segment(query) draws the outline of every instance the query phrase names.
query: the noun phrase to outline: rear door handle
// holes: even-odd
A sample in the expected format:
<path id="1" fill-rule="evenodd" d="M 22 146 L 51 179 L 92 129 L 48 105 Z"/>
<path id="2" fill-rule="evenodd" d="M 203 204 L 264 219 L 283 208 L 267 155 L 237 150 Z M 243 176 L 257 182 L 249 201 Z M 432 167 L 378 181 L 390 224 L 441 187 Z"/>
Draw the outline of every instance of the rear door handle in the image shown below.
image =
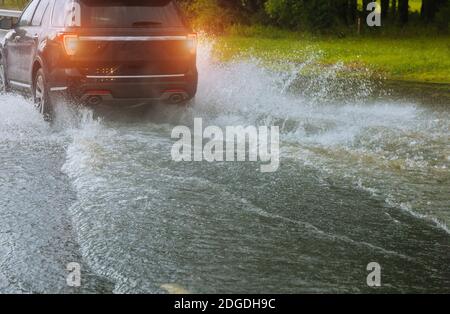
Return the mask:
<path id="1" fill-rule="evenodd" d="M 33 37 L 33 39 L 38 39 L 39 37 L 36 33 Z"/>

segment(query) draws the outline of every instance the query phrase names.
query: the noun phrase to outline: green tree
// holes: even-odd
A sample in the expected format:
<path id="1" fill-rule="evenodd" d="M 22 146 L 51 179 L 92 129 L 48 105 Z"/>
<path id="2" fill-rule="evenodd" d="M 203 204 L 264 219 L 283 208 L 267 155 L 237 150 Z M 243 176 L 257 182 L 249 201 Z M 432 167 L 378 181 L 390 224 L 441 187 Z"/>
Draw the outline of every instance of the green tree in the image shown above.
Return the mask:
<path id="1" fill-rule="evenodd" d="M 391 15 L 392 19 L 394 19 L 395 21 L 397 14 L 397 0 L 392 0 L 391 3 Z"/>
<path id="2" fill-rule="evenodd" d="M 276 22 L 279 26 L 294 28 L 307 27 L 313 30 L 329 30 L 336 26 L 341 24 L 346 25 L 354 23 L 356 16 L 357 2 L 352 0 L 267 0 L 265 7 L 267 12 Z"/>
<path id="3" fill-rule="evenodd" d="M 381 16 L 384 20 L 385 19 L 388 17 L 389 9 L 389 0 L 381 0 Z"/>
<path id="4" fill-rule="evenodd" d="M 348 15 L 350 24 L 354 23 L 356 21 L 358 12 L 357 8 L 358 2 L 357 0 L 349 0 L 348 5 Z"/>
<path id="5" fill-rule="evenodd" d="M 268 0 L 265 4 L 265 9 L 269 16 L 280 26 L 292 28 L 298 28 L 304 24 L 305 16 L 305 8 L 302 1 L 290 0 Z"/>
<path id="6" fill-rule="evenodd" d="M 448 1 L 446 0 L 422 0 L 421 15 L 422 20 L 427 23 L 433 22 L 434 21 L 436 16 L 440 11 L 444 11 L 447 6 L 448 8 Z"/>
<path id="7" fill-rule="evenodd" d="M 409 18 L 409 0 L 398 0 L 398 14 L 399 22 L 401 25 L 405 25 L 408 22 Z"/>

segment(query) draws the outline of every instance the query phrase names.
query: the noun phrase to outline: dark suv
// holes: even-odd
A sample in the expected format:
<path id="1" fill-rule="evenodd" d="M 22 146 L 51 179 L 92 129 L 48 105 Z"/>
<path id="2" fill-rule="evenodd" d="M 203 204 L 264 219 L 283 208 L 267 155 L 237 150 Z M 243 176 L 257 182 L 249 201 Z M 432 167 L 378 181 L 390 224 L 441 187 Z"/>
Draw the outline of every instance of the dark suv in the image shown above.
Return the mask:
<path id="1" fill-rule="evenodd" d="M 26 89 L 32 92 L 36 105 L 45 116 L 51 116 L 53 96 L 62 93 L 87 105 L 98 105 L 102 103 L 123 103 L 142 104 L 158 101 L 176 104 L 184 103 L 195 96 L 197 88 L 196 50 L 197 42 L 196 36 L 188 26 L 176 4 L 168 0 L 32 0 L 23 12 L 19 20 L 7 34 L 3 40 L 0 52 L 0 88 L 5 90 L 11 88 Z"/>

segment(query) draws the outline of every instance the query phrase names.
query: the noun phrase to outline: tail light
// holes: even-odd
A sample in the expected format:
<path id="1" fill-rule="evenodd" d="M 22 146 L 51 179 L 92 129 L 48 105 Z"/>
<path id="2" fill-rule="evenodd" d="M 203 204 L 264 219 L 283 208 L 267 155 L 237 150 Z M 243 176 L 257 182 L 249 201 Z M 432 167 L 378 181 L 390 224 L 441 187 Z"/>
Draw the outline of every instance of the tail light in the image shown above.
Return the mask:
<path id="1" fill-rule="evenodd" d="M 188 48 L 190 53 L 192 54 L 196 54 L 197 50 L 197 34 L 189 34 L 187 38 L 188 42 Z"/>
<path id="2" fill-rule="evenodd" d="M 65 51 L 68 56 L 73 56 L 77 53 L 79 46 L 79 39 L 78 35 L 61 33 L 62 34 L 58 34 L 58 38 L 62 43 L 64 47 Z"/>

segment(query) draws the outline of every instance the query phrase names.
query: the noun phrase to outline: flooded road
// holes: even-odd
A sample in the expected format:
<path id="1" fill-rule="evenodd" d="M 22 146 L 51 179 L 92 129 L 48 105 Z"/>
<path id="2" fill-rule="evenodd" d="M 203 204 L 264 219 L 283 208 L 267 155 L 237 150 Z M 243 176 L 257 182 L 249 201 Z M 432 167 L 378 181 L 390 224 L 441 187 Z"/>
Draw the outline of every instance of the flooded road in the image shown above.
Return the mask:
<path id="1" fill-rule="evenodd" d="M 194 293 L 409 292 L 450 292 L 450 104 L 433 105 L 415 101 L 373 97 L 372 84 L 363 80 L 342 82 L 339 78 L 340 65 L 331 68 L 318 77 L 301 80 L 297 74 L 302 65 L 288 65 L 288 70 L 278 72 L 261 66 L 257 60 L 238 60 L 223 64 L 214 61 L 207 47 L 202 47 L 199 68 L 201 77 L 198 96 L 189 109 L 155 106 L 145 116 L 116 112 L 98 118 L 88 109 L 58 108 L 56 121 L 51 126 L 44 122 L 27 99 L 13 93 L 0 96 L 0 292 L 50 293 L 70 292 L 163 293 L 170 289 L 183 289 Z M 192 126 L 196 117 L 202 118 L 205 125 L 227 126 L 276 125 L 281 129 L 281 165 L 276 173 L 260 173 L 258 163 L 246 162 L 175 162 L 171 160 L 172 130 L 177 125 Z M 368 288 L 366 265 L 375 261 L 382 266 L 382 288 Z M 66 264 L 76 262 L 82 265 L 82 287 L 68 288 Z"/>

